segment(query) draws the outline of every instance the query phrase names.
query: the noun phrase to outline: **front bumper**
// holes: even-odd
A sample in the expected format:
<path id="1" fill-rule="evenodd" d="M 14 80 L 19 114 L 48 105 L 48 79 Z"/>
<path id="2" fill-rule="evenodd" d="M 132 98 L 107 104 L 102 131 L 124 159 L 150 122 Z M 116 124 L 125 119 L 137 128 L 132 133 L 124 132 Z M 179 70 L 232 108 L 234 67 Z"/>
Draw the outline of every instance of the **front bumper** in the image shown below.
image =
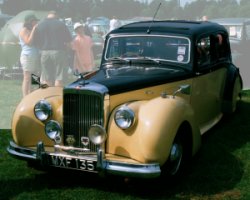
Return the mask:
<path id="1" fill-rule="evenodd" d="M 102 149 L 99 149 L 96 155 L 86 155 L 88 154 L 73 156 L 61 151 L 57 151 L 57 147 L 55 145 L 55 152 L 51 153 L 52 152 L 46 152 L 43 143 L 39 142 L 36 149 L 25 148 L 17 145 L 11 140 L 7 150 L 11 155 L 16 157 L 20 159 L 27 160 L 27 161 L 31 160 L 35 161 L 39 163 L 43 166 L 49 165 L 48 156 L 52 155 L 56 155 L 61 157 L 61 158 L 65 157 L 66 158 L 73 157 L 79 160 L 92 160 L 96 162 L 96 168 L 98 173 L 101 174 L 105 173 L 118 175 L 128 177 L 151 178 L 155 178 L 160 176 L 161 172 L 160 167 L 158 163 L 146 164 L 135 163 L 131 162 L 117 161 L 106 159 L 104 153 Z M 90 170 L 83 169 L 83 171 L 88 171 Z"/>

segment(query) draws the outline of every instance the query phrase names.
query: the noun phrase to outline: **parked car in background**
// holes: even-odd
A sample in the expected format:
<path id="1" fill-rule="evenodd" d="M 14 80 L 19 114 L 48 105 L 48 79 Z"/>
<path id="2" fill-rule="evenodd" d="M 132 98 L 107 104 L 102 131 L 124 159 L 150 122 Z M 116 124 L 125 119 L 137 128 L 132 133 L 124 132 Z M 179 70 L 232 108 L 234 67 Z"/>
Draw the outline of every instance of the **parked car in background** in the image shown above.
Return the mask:
<path id="1" fill-rule="evenodd" d="M 212 21 L 220 24 L 224 26 L 227 30 L 229 34 L 229 37 L 231 46 L 233 62 L 240 68 L 243 79 L 245 89 L 249 89 L 250 87 L 250 72 L 249 68 L 250 68 L 249 62 L 250 54 L 249 50 L 250 48 L 250 18 L 222 18 L 218 19 L 214 19 L 210 21 Z"/>
<path id="2" fill-rule="evenodd" d="M 152 17 L 135 17 L 133 18 L 120 20 L 121 25 L 125 25 L 131 23 L 143 21 L 147 21 L 152 20 Z"/>
<path id="3" fill-rule="evenodd" d="M 12 119 L 12 132 L 13 140 L 9 143 L 8 151 L 11 155 L 34 164 L 102 174 L 113 174 L 128 177 L 155 178 L 162 174 L 177 175 L 181 170 L 187 160 L 197 153 L 201 144 L 201 136 L 219 122 L 224 114 L 233 113 L 236 109 L 237 101 L 242 88 L 241 76 L 238 69 L 231 61 L 231 54 L 228 33 L 224 27 L 215 23 L 207 22 L 177 21 L 145 21 L 125 25 L 108 33 L 105 43 L 100 69 L 85 75 L 81 74 L 77 80 L 64 88 L 41 85 L 41 88 L 26 96 L 17 107 Z"/>
<path id="4" fill-rule="evenodd" d="M 92 32 L 96 32 L 96 31 L 104 33 L 102 34 L 105 35 L 109 32 L 109 19 L 104 17 L 98 17 L 90 20 L 88 25 Z"/>

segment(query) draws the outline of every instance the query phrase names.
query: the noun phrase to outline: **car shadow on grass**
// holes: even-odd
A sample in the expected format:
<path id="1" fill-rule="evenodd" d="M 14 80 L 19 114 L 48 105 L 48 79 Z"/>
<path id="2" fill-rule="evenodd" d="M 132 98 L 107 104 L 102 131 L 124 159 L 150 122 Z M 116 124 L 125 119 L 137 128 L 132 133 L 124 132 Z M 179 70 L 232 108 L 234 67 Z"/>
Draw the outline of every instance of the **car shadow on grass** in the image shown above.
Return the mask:
<path id="1" fill-rule="evenodd" d="M 216 197 L 221 194 L 225 197 L 234 195 L 235 199 L 240 199 L 241 192 L 236 189 L 236 185 L 241 181 L 244 171 L 244 160 L 250 152 L 244 152 L 244 145 L 250 141 L 250 136 L 249 132 L 250 128 L 249 122 L 250 104 L 244 100 L 244 96 L 235 114 L 224 117 L 220 123 L 203 136 L 202 140 L 203 144 L 199 152 L 192 160 L 185 170 L 179 177 L 173 178 L 162 177 L 155 179 L 125 179 L 121 177 L 113 176 L 109 176 L 102 178 L 97 175 L 92 174 L 55 169 L 48 172 L 41 172 L 27 168 L 24 162 L 20 161 L 15 161 L 20 163 L 24 172 L 21 176 L 8 179 L 0 177 L 0 195 L 5 199 L 10 199 L 17 196 L 26 194 L 27 195 L 39 199 L 39 195 L 53 194 L 58 197 L 63 193 L 63 199 L 71 199 L 76 196 L 81 197 L 87 197 L 91 199 L 97 199 L 101 196 L 104 199 L 114 199 L 118 198 L 131 199 L 192 199 L 190 198 L 200 199 Z"/>

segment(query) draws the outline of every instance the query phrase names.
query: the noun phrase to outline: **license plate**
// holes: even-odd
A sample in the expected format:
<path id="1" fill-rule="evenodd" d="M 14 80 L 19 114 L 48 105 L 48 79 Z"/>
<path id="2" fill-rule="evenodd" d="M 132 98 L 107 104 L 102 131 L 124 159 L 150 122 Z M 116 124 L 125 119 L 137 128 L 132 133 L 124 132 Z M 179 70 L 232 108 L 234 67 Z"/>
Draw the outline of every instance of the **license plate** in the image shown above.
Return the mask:
<path id="1" fill-rule="evenodd" d="M 96 167 L 96 163 L 98 163 L 94 160 L 91 160 L 79 158 L 69 156 L 65 156 L 54 154 L 48 156 L 49 158 L 49 165 L 56 167 L 72 169 L 80 170 L 85 171 L 93 172 L 97 172 Z"/>

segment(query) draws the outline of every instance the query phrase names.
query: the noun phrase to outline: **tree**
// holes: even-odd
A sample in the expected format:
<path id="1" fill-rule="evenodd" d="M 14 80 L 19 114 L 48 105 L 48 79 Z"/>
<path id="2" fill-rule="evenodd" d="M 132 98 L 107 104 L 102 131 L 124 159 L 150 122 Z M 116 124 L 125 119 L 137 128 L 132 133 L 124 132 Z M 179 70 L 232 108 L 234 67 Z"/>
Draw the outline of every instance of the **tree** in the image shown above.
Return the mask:
<path id="1" fill-rule="evenodd" d="M 78 20 L 86 19 L 88 17 L 94 18 L 95 17 L 102 16 L 110 18 L 115 15 L 118 19 L 126 19 L 138 16 L 149 17 L 153 17 L 160 2 L 161 6 L 156 16 L 156 19 L 186 19 L 195 20 L 200 18 L 204 15 L 206 15 L 210 18 L 227 17 L 249 17 L 250 0 L 241 0 L 239 5 L 236 0 L 197 0 L 186 4 L 184 8 L 179 6 L 179 0 L 153 0 L 149 5 L 135 0 L 59 0 L 5 0 L 2 6 L 2 12 L 11 15 L 15 15 L 24 10 L 30 9 L 35 10 L 57 10 L 62 17 L 69 17 Z"/>
<path id="2" fill-rule="evenodd" d="M 11 15 L 15 15 L 24 10 L 32 10 L 41 8 L 41 5 L 40 0 L 24 0 L 20 1 L 14 0 L 5 0 L 3 3 L 2 8 L 3 9 L 1 9 L 3 13 Z"/>

